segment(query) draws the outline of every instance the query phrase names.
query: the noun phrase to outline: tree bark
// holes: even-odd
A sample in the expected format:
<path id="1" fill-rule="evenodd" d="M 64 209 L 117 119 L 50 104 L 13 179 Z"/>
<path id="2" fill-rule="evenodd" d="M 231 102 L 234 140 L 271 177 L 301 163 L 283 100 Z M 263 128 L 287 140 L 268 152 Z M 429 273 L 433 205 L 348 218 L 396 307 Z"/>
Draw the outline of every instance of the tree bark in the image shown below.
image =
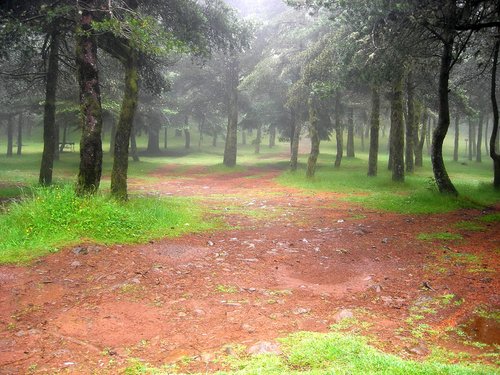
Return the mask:
<path id="1" fill-rule="evenodd" d="M 269 147 L 271 148 L 275 147 L 276 141 L 276 126 L 275 124 L 271 124 L 269 130 Z"/>
<path id="2" fill-rule="evenodd" d="M 486 116 L 485 123 L 484 140 L 485 151 L 486 155 L 489 155 L 489 148 L 488 139 L 489 121 L 489 116 Z"/>
<path id="3" fill-rule="evenodd" d="M 405 158 L 406 172 L 411 173 L 414 171 L 414 152 L 415 146 L 414 142 L 415 124 L 415 107 L 414 88 L 413 75 L 410 69 L 408 73 L 406 86 L 407 90 L 407 110 L 406 133 L 406 139 Z"/>
<path id="4" fill-rule="evenodd" d="M 428 117 L 427 111 L 424 107 L 423 109 L 422 122 L 422 127 L 420 132 L 420 136 L 419 138 L 418 131 L 416 131 L 416 135 L 415 160 L 415 167 L 422 167 L 423 165 L 423 150 L 426 137 L 427 129 L 427 115 Z"/>
<path id="5" fill-rule="evenodd" d="M 262 140 L 262 125 L 259 125 L 257 128 L 257 132 L 255 142 L 255 148 L 254 153 L 256 154 L 260 154 L 260 148 Z"/>
<path id="6" fill-rule="evenodd" d="M 290 169 L 293 173 L 297 170 L 298 164 L 298 154 L 300 139 L 300 134 L 302 129 L 302 125 L 298 118 L 296 116 L 292 116 L 292 120 L 295 123 L 294 130 L 292 137 L 291 150 Z"/>
<path id="7" fill-rule="evenodd" d="M 102 126 L 102 116 L 101 99 L 98 74 L 97 45 L 92 26 L 93 14 L 89 9 L 96 9 L 96 1 L 88 0 L 81 0 L 81 4 L 85 5 L 81 8 L 80 29 L 77 36 L 76 47 L 76 62 L 78 70 L 78 78 L 80 89 L 80 104 L 82 116 L 82 135 L 80 143 L 80 164 L 77 185 L 77 193 L 80 195 L 95 193 L 99 187 L 102 171 L 102 157 L 103 157 L 101 136 Z"/>
<path id="8" fill-rule="evenodd" d="M 334 165 L 338 169 L 340 167 L 343 155 L 343 127 L 341 121 L 341 108 L 340 93 L 337 89 L 335 97 L 335 121 L 336 143 L 336 157 Z"/>
<path id="9" fill-rule="evenodd" d="M 127 191 L 128 160 L 129 156 L 129 146 L 138 99 L 138 89 L 139 85 L 138 78 L 138 63 L 137 52 L 131 49 L 127 60 L 123 62 L 125 73 L 125 88 L 118 123 L 116 127 L 116 131 L 114 145 L 114 157 L 111 178 L 111 192 L 112 196 L 120 200 L 127 200 L 128 196 Z"/>
<path id="10" fill-rule="evenodd" d="M 472 161 L 473 157 L 473 129 L 473 124 L 471 119 L 469 116 L 468 121 L 468 160 L 471 161 Z"/>
<path id="11" fill-rule="evenodd" d="M 454 143 L 454 147 L 453 160 L 456 162 L 458 162 L 459 149 L 459 140 L 460 132 L 459 128 L 460 116 L 457 114 L 456 113 L 455 120 L 455 126 Z"/>
<path id="12" fill-rule="evenodd" d="M 477 135 L 476 156 L 476 162 L 482 162 L 482 139 L 483 125 L 483 121 L 484 117 L 482 111 L 480 114 L 477 131 Z"/>
<path id="13" fill-rule="evenodd" d="M 225 146 L 223 164 L 228 167 L 233 167 L 236 165 L 237 153 L 237 137 L 238 115 L 238 89 L 237 89 L 239 81 L 239 66 L 237 58 L 234 53 L 229 58 L 227 70 L 227 80 L 228 102 L 228 122 Z"/>
<path id="14" fill-rule="evenodd" d="M 19 157 L 22 153 L 23 131 L 23 113 L 21 112 L 18 117 L 17 137 L 17 155 L 19 155 Z"/>
<path id="15" fill-rule="evenodd" d="M 214 131 L 213 134 L 212 142 L 212 146 L 215 147 L 217 146 L 217 143 L 218 133 Z"/>
<path id="16" fill-rule="evenodd" d="M 316 166 L 319 153 L 320 139 L 318 130 L 319 120 L 315 100 L 310 98 L 309 103 L 309 113 L 310 131 L 311 147 L 311 151 L 308 160 L 306 175 L 307 178 L 312 178 L 315 174 Z"/>
<path id="17" fill-rule="evenodd" d="M 393 88 L 391 102 L 391 131 L 392 135 L 391 150 L 391 154 L 393 155 L 392 176 L 392 180 L 398 182 L 403 182 L 405 174 L 404 153 L 404 123 L 403 116 L 404 118 L 403 99 L 403 77 L 402 73 L 398 72 L 393 84 Z"/>
<path id="18" fill-rule="evenodd" d="M 372 86 L 372 103 L 370 125 L 370 144 L 369 155 L 368 176 L 376 176 L 378 167 L 379 136 L 380 122 L 380 95 L 378 87 Z"/>
<path id="19" fill-rule="evenodd" d="M 157 123 L 153 121 L 152 120 L 149 124 L 148 135 L 148 143 L 147 148 L 146 150 L 147 154 L 154 155 L 158 155 L 160 152 L 160 125 Z"/>
<path id="20" fill-rule="evenodd" d="M 135 162 L 139 162 L 140 160 L 138 154 L 136 139 L 136 130 L 134 125 L 131 130 L 130 145 L 130 152 L 132 156 L 133 161 Z"/>
<path id="21" fill-rule="evenodd" d="M 7 149 L 6 156 L 8 157 L 12 157 L 13 155 L 13 147 L 14 127 L 14 115 L 10 115 L 8 118 L 7 127 Z"/>
<path id="22" fill-rule="evenodd" d="M 441 58 L 439 77 L 439 117 L 438 124 L 433 134 L 431 154 L 431 158 L 435 181 L 440 192 L 446 194 L 458 195 L 457 191 L 448 175 L 444 162 L 443 155 L 443 144 L 450 124 L 449 103 L 449 78 L 452 62 L 452 58 L 454 39 L 453 34 L 451 30 L 445 30 L 443 37 L 443 48 Z M 451 9 L 445 10 L 446 14 L 454 10 L 455 4 L 454 0 L 447 0 L 447 7 Z"/>
<path id="23" fill-rule="evenodd" d="M 500 39 L 498 36 L 494 46 L 493 55 L 493 63 L 491 79 L 491 88 L 490 95 L 491 99 L 493 116 L 492 133 L 490 139 L 490 156 L 493 160 L 494 168 L 494 176 L 493 185 L 496 190 L 500 190 L 500 150 L 498 150 L 498 146 L 497 141 L 498 140 L 499 114 L 498 105 L 496 95 L 496 86 L 497 72 L 498 58 L 500 47 Z M 500 28 L 496 31 L 500 33 Z"/>
<path id="24" fill-rule="evenodd" d="M 52 182 L 54 160 L 54 153 L 57 146 L 55 118 L 56 104 L 56 98 L 59 64 L 58 59 L 59 35 L 57 31 L 54 31 L 51 36 L 51 42 L 50 46 L 47 70 L 45 95 L 44 114 L 43 136 L 44 144 L 40 169 L 39 180 L 40 185 L 49 186 Z"/>
<path id="25" fill-rule="evenodd" d="M 190 149 L 191 139 L 191 135 L 189 127 L 184 129 L 185 141 L 185 149 Z"/>
<path id="26" fill-rule="evenodd" d="M 353 112 L 354 112 L 352 107 L 350 107 L 348 113 L 348 125 L 347 146 L 347 157 L 355 157 L 354 142 L 354 118 L 353 120 L 354 115 Z"/>

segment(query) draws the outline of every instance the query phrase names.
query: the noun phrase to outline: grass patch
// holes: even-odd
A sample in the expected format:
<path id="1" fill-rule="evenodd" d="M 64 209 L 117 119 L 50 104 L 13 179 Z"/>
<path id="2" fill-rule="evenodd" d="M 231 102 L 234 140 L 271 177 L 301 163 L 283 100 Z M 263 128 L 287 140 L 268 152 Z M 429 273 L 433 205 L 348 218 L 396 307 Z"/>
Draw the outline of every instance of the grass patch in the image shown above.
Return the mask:
<path id="1" fill-rule="evenodd" d="M 12 203 L 0 217 L 0 227 L 4 229 L 0 244 L 0 263 L 25 262 L 48 253 L 56 251 L 60 247 L 83 242 L 90 242 L 108 245 L 116 243 L 138 243 L 147 241 L 153 238 L 178 236 L 184 233 L 210 229 L 215 227 L 215 223 L 205 220 L 200 209 L 192 199 L 182 198 L 168 198 L 168 199 L 136 197 L 125 203 L 119 202 L 100 194 L 92 197 L 77 197 L 72 186 L 65 185 L 48 188 L 35 188 L 18 203 Z"/>
<path id="2" fill-rule="evenodd" d="M 446 241 L 461 240 L 464 238 L 459 234 L 452 233 L 446 232 L 437 232 L 435 233 L 421 233 L 417 235 L 417 239 L 425 241 Z"/>
<path id="3" fill-rule="evenodd" d="M 449 171 L 460 197 L 439 194 L 435 185 L 430 168 L 420 169 L 412 175 L 405 176 L 405 183 L 393 183 L 389 172 L 380 167 L 378 177 L 366 177 L 367 166 L 364 154 L 361 159 L 344 159 L 341 169 L 334 169 L 330 163 L 325 163 L 325 159 L 334 159 L 333 155 L 321 154 L 315 177 L 311 179 L 306 178 L 304 165 L 296 172 L 285 172 L 276 179 L 281 184 L 311 191 L 329 191 L 344 194 L 343 199 L 350 202 L 358 203 L 365 207 L 385 211 L 407 214 L 423 214 L 448 212 L 464 208 L 482 208 L 493 204 L 499 201 L 498 194 L 489 182 L 490 178 L 486 169 L 473 169 L 458 165 L 451 165 Z M 381 166 L 385 160 L 381 157 Z"/>
<path id="4" fill-rule="evenodd" d="M 491 214 L 488 214 L 479 218 L 480 221 L 487 223 L 493 223 L 500 222 L 500 213 L 495 213 Z"/>
<path id="5" fill-rule="evenodd" d="M 456 228 L 461 230 L 472 231 L 484 231 L 486 228 L 482 225 L 474 221 L 459 221 L 453 226 Z"/>

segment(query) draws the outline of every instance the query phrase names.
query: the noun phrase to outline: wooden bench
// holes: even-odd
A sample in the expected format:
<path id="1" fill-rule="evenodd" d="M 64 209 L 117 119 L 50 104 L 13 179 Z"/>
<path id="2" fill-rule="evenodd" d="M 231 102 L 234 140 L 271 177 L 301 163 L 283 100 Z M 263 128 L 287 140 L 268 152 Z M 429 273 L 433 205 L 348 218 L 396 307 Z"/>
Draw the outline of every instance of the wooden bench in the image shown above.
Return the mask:
<path id="1" fill-rule="evenodd" d="M 61 151 L 66 150 L 66 149 L 71 151 L 72 152 L 76 151 L 75 150 L 75 143 L 73 142 L 64 142 L 66 143 L 59 142 L 59 150 Z"/>

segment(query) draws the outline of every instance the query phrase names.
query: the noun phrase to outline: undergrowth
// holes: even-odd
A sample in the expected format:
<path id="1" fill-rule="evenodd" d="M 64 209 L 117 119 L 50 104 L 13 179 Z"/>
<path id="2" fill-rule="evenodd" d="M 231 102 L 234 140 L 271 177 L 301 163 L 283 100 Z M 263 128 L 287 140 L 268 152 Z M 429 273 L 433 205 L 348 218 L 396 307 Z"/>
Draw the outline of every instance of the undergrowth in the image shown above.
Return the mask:
<path id="1" fill-rule="evenodd" d="M 34 188 L 24 193 L 24 197 L 18 202 L 11 203 L 0 216 L 0 226 L 3 230 L 0 240 L 0 263 L 25 262 L 50 252 L 57 251 L 60 247 L 83 242 L 89 242 L 102 244 L 127 243 L 138 243 L 165 236 L 177 236 L 184 233 L 210 229 L 214 227 L 216 223 L 204 220 L 200 209 L 192 199 L 180 198 L 134 197 L 129 202 L 120 202 L 100 194 L 88 197 L 77 197 L 71 184 L 46 188 Z"/>

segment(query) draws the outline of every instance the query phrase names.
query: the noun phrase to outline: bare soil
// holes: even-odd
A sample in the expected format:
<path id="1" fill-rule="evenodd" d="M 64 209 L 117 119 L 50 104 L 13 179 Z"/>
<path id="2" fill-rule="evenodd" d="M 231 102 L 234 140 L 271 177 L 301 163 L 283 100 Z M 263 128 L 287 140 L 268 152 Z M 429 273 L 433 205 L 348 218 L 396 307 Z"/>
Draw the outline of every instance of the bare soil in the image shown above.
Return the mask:
<path id="1" fill-rule="evenodd" d="M 479 305 L 486 311 L 498 310 L 500 285 L 496 274 L 499 265 L 500 229 L 499 224 L 487 224 L 485 230 L 477 232 L 456 229 L 455 222 L 479 218 L 485 212 L 468 210 L 436 215 L 403 215 L 383 213 L 346 203 L 338 193 L 306 193 L 277 185 L 272 179 L 280 172 L 273 169 L 254 169 L 234 174 L 210 173 L 198 167 L 180 171 L 171 166 L 154 172 L 150 179 L 130 181 L 131 190 L 146 194 L 195 196 L 230 228 L 207 233 L 187 235 L 176 239 L 164 239 L 141 245 L 107 247 L 83 244 L 40 259 L 28 266 L 0 266 L 0 374 L 42 373 L 111 374 L 120 373 L 134 357 L 156 366 L 177 361 L 184 371 L 212 372 L 222 367 L 212 360 L 238 343 L 249 347 L 261 341 L 270 341 L 299 330 L 326 331 L 343 316 L 352 314 L 360 321 L 372 323 L 359 330 L 371 337 L 372 344 L 386 351 L 410 358 L 424 359 L 435 345 L 467 353 L 474 359 L 494 350 L 493 343 L 499 343 L 498 326 L 472 327 L 465 338 L 449 330 L 472 319 Z M 461 233 L 464 240 L 448 242 L 418 240 L 418 233 L 448 232 Z M 465 344 L 490 339 L 488 346 Z M 414 329 L 424 323 L 421 334 Z M 488 213 L 500 211 L 493 207 Z"/>

